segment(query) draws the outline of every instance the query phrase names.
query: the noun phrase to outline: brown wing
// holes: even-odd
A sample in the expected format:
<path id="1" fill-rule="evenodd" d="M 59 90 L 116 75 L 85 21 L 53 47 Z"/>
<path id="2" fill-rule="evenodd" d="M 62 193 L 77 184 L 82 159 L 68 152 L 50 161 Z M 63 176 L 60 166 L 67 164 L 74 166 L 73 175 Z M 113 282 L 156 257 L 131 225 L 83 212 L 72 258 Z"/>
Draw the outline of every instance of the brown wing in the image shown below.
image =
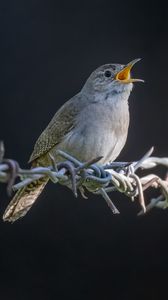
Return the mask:
<path id="1" fill-rule="evenodd" d="M 81 94 L 79 93 L 64 104 L 56 113 L 46 128 L 42 133 L 36 142 L 34 148 L 33 152 L 30 157 L 29 162 L 33 161 L 39 157 L 45 154 L 54 146 L 60 142 L 66 133 L 67 133 L 73 128 L 74 124 L 75 117 L 78 112 L 81 108 L 81 105 L 83 101 L 81 101 Z"/>

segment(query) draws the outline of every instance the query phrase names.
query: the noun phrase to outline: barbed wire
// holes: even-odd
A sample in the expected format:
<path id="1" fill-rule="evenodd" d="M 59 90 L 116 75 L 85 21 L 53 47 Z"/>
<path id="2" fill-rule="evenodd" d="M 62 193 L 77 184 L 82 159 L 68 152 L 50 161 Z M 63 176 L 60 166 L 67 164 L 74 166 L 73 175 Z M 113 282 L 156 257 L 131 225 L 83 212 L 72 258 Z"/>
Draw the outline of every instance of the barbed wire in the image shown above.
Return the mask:
<path id="1" fill-rule="evenodd" d="M 148 170 L 160 165 L 168 168 L 168 157 L 162 157 L 162 158 L 151 156 L 153 152 L 153 146 L 140 160 L 133 162 L 113 162 L 102 166 L 97 163 L 102 157 L 96 158 L 88 162 L 83 163 L 70 155 L 62 151 L 57 151 L 57 154 L 62 157 L 63 162 L 56 164 L 54 158 L 50 154 L 51 166 L 45 167 L 37 167 L 29 169 L 30 170 L 20 168 L 18 162 L 12 159 L 5 159 L 4 157 L 5 151 L 3 142 L 0 142 L 0 183 L 7 183 L 7 195 L 11 195 L 12 191 L 16 191 L 26 186 L 36 180 L 47 176 L 54 183 L 59 183 L 67 186 L 72 189 L 73 193 L 77 198 L 77 192 L 80 191 L 82 197 L 86 198 L 86 191 L 96 194 L 100 194 L 105 200 L 113 213 L 116 214 L 120 212 L 109 197 L 108 193 L 115 191 L 122 193 L 129 197 L 133 201 L 137 198 L 142 209 L 137 215 L 142 215 L 150 210 L 154 207 L 165 209 L 168 207 L 168 176 L 167 174 L 163 180 L 157 174 L 151 173 L 141 177 L 135 173 L 140 169 Z M 146 201 L 144 192 L 151 187 L 159 190 L 160 194 L 157 198 L 153 198 L 147 201 Z M 19 181 L 17 184 L 16 181 L 19 177 Z"/>

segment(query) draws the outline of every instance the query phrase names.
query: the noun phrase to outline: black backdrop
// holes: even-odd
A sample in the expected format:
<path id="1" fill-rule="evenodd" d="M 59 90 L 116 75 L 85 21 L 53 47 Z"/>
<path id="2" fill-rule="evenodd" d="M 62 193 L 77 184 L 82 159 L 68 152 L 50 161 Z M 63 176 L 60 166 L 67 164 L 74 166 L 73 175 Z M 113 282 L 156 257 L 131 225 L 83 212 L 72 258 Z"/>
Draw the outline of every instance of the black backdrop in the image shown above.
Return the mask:
<path id="1" fill-rule="evenodd" d="M 144 1 L 50 1 L 0 0 L 0 29 L 1 33 L 0 60 L 1 85 L 0 92 L 0 138 L 4 140 L 6 148 L 6 156 L 17 159 L 21 166 L 25 166 L 36 139 L 55 112 L 65 101 L 79 91 L 85 80 L 93 69 L 102 64 L 110 62 L 126 63 L 130 60 L 139 57 L 143 58 L 133 71 L 136 76 L 145 79 L 146 84 L 136 84 L 130 99 L 131 124 L 127 144 L 119 159 L 128 160 L 138 159 L 148 150 L 151 145 L 155 145 L 155 155 L 168 156 L 167 133 L 168 128 L 167 121 L 168 99 L 167 93 L 168 47 L 166 21 L 167 21 L 166 8 L 161 2 L 157 3 Z M 139 207 L 131 202 L 124 196 L 116 194 L 111 196 L 115 199 L 121 212 L 121 216 L 113 216 L 101 198 L 90 196 L 89 200 L 75 199 L 70 191 L 63 187 L 49 184 L 44 192 L 26 217 L 12 225 L 0 222 L 0 299 L 62 299 L 95 299 L 99 296 L 103 299 L 127 299 L 133 297 L 160 299 L 162 294 L 167 291 L 168 259 L 168 245 L 167 241 L 168 227 L 168 211 L 155 210 L 142 219 L 135 217 Z M 1 185 L 0 204 L 1 217 L 8 200 L 4 189 Z"/>

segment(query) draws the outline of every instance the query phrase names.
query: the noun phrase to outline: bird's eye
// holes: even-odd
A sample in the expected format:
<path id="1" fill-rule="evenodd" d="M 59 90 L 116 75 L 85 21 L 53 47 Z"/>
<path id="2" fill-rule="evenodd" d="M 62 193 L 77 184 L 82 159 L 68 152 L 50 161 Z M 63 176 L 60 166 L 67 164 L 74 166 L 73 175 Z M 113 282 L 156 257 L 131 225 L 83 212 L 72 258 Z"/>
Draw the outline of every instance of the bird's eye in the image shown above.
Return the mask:
<path id="1" fill-rule="evenodd" d="M 106 78 L 107 77 L 111 77 L 111 75 L 112 75 L 110 70 L 106 70 L 104 74 Z"/>

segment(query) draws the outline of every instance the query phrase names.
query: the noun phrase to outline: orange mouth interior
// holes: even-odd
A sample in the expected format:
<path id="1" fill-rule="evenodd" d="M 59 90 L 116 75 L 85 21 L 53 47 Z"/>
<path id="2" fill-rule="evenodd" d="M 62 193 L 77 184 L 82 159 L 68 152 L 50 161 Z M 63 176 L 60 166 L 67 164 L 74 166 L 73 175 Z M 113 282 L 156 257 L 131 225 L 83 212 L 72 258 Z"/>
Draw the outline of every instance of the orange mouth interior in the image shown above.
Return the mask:
<path id="1" fill-rule="evenodd" d="M 122 81 L 126 81 L 124 82 L 129 81 L 130 77 L 130 74 L 131 66 L 127 66 L 116 75 L 116 79 Z"/>

